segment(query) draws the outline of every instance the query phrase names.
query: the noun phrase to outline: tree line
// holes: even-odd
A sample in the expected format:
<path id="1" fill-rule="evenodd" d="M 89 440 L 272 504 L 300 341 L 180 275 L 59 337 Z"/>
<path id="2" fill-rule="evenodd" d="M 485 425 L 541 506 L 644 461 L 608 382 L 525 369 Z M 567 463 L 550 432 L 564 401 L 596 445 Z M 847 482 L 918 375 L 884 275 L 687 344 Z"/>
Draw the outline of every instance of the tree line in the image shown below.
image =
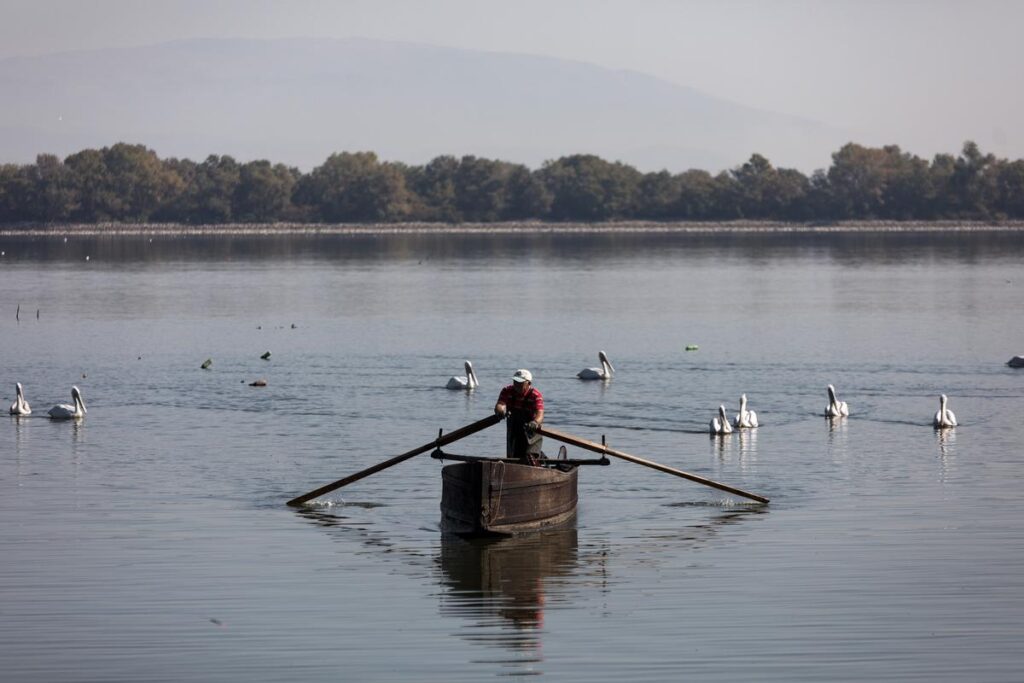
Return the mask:
<path id="1" fill-rule="evenodd" d="M 629 165 L 583 154 L 562 157 L 534 170 L 520 164 L 471 156 L 439 156 L 421 167 L 381 160 L 372 152 L 336 152 L 309 173 L 267 160 L 240 162 L 229 156 L 212 155 L 201 162 L 175 158 L 161 159 L 146 146 L 121 143 L 99 149 L 85 149 L 66 158 L 41 154 L 33 164 L 0 164 L 0 224 L 146 222 L 200 224 L 288 222 L 292 223 L 485 222 L 536 220 L 597 222 L 615 220 L 697 221 L 758 220 L 812 222 L 855 220 L 989 220 L 1024 219 L 1024 160 L 1008 161 L 983 152 L 968 140 L 959 155 L 937 154 L 930 162 L 892 145 L 874 149 L 850 142 L 832 154 L 831 166 L 808 176 L 795 169 L 775 168 L 766 157 L 754 153 L 744 165 L 715 174 L 702 170 L 643 173 Z"/>

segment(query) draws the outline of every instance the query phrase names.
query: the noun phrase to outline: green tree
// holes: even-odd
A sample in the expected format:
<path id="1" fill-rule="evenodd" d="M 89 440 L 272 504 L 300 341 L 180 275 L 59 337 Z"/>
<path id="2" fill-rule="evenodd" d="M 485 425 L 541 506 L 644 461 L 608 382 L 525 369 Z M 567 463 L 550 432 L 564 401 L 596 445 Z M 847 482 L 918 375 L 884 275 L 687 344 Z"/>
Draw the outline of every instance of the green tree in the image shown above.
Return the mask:
<path id="1" fill-rule="evenodd" d="M 77 196 L 70 171 L 57 156 L 49 154 L 37 155 L 36 163 L 28 167 L 28 174 L 31 182 L 30 186 L 28 213 L 33 220 L 48 222 L 66 221 L 77 209 Z"/>
<path id="2" fill-rule="evenodd" d="M 214 224 L 230 222 L 234 219 L 233 206 L 234 197 L 240 181 L 241 172 L 239 163 L 230 156 L 209 155 L 200 165 L 189 161 L 173 161 L 171 167 L 184 181 L 184 190 L 177 195 L 171 212 L 179 220 L 195 224 Z"/>
<path id="3" fill-rule="evenodd" d="M 553 197 L 537 174 L 531 172 L 526 166 L 516 164 L 510 169 L 506 183 L 506 200 L 501 219 L 508 220 L 541 219 L 548 215 L 552 203 Z"/>
<path id="4" fill-rule="evenodd" d="M 610 163 L 594 155 L 573 155 L 545 163 L 540 172 L 540 177 L 552 195 L 551 216 L 557 220 L 601 221 L 630 215 L 641 176 L 637 170 L 620 162 Z"/>
<path id="5" fill-rule="evenodd" d="M 455 171 L 455 200 L 458 216 L 463 220 L 478 222 L 486 222 L 498 220 L 504 211 L 506 182 L 510 164 L 471 156 L 463 156 Z"/>
<path id="6" fill-rule="evenodd" d="M 884 148 L 887 155 L 887 178 L 882 193 L 879 213 L 881 217 L 899 220 L 922 219 L 929 219 L 937 216 L 935 205 L 936 193 L 928 163 L 924 160 L 911 154 L 901 152 L 898 146 L 888 146 Z"/>
<path id="7" fill-rule="evenodd" d="M 875 218 L 879 216 L 886 179 L 885 159 L 880 150 L 867 148 L 853 143 L 848 143 L 832 155 L 833 162 L 828 172 L 829 184 L 832 194 L 833 206 L 839 214 L 836 218 Z"/>
<path id="8" fill-rule="evenodd" d="M 78 194 L 78 205 L 73 217 L 77 221 L 87 222 L 108 221 L 115 217 L 112 212 L 120 205 L 120 198 L 114 195 L 114 189 L 106 167 L 103 152 L 95 149 L 86 149 L 66 157 L 64 164 L 71 172 L 72 182 Z"/>
<path id="9" fill-rule="evenodd" d="M 291 199 L 298 172 L 281 164 L 272 165 L 269 161 L 261 160 L 247 163 L 241 166 L 239 172 L 239 181 L 234 191 L 233 214 L 237 220 L 248 222 L 272 222 L 280 219 L 287 214 L 291 206 Z"/>
<path id="10" fill-rule="evenodd" d="M 159 210 L 164 202 L 169 200 L 183 190 L 183 183 L 179 177 L 166 169 L 154 152 L 141 145 L 118 143 L 101 151 L 106 169 L 110 191 L 106 196 L 116 198 L 103 208 L 110 217 L 119 220 L 145 222 Z"/>
<path id="11" fill-rule="evenodd" d="M 995 207 L 998 212 L 1008 217 L 1019 219 L 1024 218 L 1024 160 L 1018 160 L 1013 162 L 1002 162 L 997 165 L 996 172 L 996 192 Z"/>
<path id="12" fill-rule="evenodd" d="M 32 184 L 25 167 L 13 164 L 2 164 L 0 168 L 0 223 L 11 223 L 31 220 L 28 208 L 32 191 Z"/>
<path id="13" fill-rule="evenodd" d="M 955 202 L 955 211 L 958 216 L 966 218 L 986 218 L 990 216 L 991 208 L 995 203 L 998 192 L 998 183 L 996 175 L 993 171 L 996 159 L 992 154 L 982 154 L 974 142 L 968 141 L 963 144 L 961 155 L 956 159 L 950 182 L 950 189 Z"/>
<path id="14" fill-rule="evenodd" d="M 683 220 L 699 221 L 720 216 L 720 210 L 717 205 L 718 193 L 716 180 L 711 174 L 704 170 L 692 169 L 678 175 L 679 193 L 672 215 Z"/>
<path id="15" fill-rule="evenodd" d="M 682 189 L 681 179 L 664 170 L 660 172 L 643 174 L 637 188 L 636 205 L 634 215 L 639 218 L 662 220 L 673 218 L 676 213 Z"/>
<path id="16" fill-rule="evenodd" d="M 407 173 L 411 187 L 418 199 L 417 218 L 425 221 L 459 222 L 463 219 L 458 207 L 457 177 L 460 163 L 455 157 L 446 155 L 434 158 L 425 166 L 414 169 Z"/>
<path id="17" fill-rule="evenodd" d="M 324 163 L 302 179 L 296 193 L 298 199 L 314 207 L 322 220 L 333 222 L 353 222 L 360 221 L 383 222 L 399 220 L 407 216 L 410 199 L 402 169 L 396 165 L 380 162 L 373 152 L 345 153 L 331 154 Z"/>

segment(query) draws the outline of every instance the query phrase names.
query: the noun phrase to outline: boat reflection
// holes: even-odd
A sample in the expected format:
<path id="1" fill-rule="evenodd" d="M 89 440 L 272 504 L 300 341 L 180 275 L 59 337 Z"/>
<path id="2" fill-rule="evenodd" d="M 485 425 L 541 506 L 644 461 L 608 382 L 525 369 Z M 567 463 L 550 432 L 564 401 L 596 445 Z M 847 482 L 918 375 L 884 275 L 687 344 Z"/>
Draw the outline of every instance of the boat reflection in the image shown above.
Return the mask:
<path id="1" fill-rule="evenodd" d="M 497 675 L 542 675 L 543 646 L 552 626 L 551 614 L 560 610 L 578 610 L 582 604 L 601 605 L 618 585 L 632 585 L 638 572 L 661 568 L 677 571 L 681 560 L 714 544 L 721 530 L 765 518 L 770 508 L 758 505 L 722 508 L 718 503 L 685 501 L 665 503 L 665 508 L 680 508 L 658 517 L 658 522 L 609 533 L 591 531 L 581 543 L 576 525 L 502 538 L 468 538 L 443 533 L 429 541 L 418 530 L 411 534 L 369 523 L 361 512 L 370 503 L 348 503 L 324 509 L 300 508 L 293 513 L 346 545 L 342 553 L 346 558 L 352 556 L 350 542 L 355 541 L 380 562 L 381 569 L 435 585 L 439 601 L 438 611 L 447 631 L 478 647 L 463 652 L 468 661 L 497 668 Z M 734 533 L 725 539 L 726 544 L 736 542 Z"/>
<path id="2" fill-rule="evenodd" d="M 471 624 L 462 635 L 467 641 L 500 647 L 515 654 L 515 659 L 501 659 L 501 663 L 518 668 L 524 665 L 530 667 L 529 673 L 537 673 L 532 667 L 543 660 L 542 650 L 545 610 L 551 607 L 547 589 L 551 580 L 575 574 L 579 563 L 577 531 L 575 527 L 499 539 L 466 539 L 450 534 L 443 534 L 437 562 L 441 570 L 441 584 L 446 590 L 442 593 L 440 611 L 443 616 L 469 617 Z"/>

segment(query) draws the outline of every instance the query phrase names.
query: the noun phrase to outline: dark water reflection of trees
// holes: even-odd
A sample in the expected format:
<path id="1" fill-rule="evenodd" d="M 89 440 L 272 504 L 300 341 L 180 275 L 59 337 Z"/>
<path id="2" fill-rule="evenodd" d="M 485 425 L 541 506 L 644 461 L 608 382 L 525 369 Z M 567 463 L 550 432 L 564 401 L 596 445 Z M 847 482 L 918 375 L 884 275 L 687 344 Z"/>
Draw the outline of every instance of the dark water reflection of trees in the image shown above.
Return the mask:
<path id="1" fill-rule="evenodd" d="M 6 262 L 66 262 L 91 261 L 122 264 L 191 261 L 229 261 L 304 260 L 354 262 L 477 260 L 520 260 L 567 262 L 623 262 L 634 258 L 651 259 L 691 258 L 704 255 L 727 259 L 759 261 L 774 259 L 815 257 L 844 262 L 880 263 L 909 260 L 947 260 L 967 262 L 984 259 L 1019 258 L 1024 251 L 1024 240 L 1016 230 L 914 231 L 853 230 L 832 232 L 778 231 L 671 232 L 593 232 L 447 233 L 443 232 L 351 234 L 282 234 L 134 235 L 0 236 L 0 247 Z"/>

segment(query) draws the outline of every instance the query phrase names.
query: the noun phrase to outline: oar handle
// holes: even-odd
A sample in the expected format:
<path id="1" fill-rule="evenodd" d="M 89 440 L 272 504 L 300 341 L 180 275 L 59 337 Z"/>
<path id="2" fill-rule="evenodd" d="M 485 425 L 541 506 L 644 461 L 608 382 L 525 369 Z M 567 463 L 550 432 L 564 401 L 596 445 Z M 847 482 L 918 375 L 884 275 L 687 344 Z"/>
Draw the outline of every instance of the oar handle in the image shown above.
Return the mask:
<path id="1" fill-rule="evenodd" d="M 483 419 L 444 435 L 429 443 L 331 483 L 286 502 L 290 506 L 298 506 L 325 494 L 395 465 L 431 449 L 443 446 L 482 430 L 499 422 L 502 418 L 496 414 Z"/>
<path id="2" fill-rule="evenodd" d="M 619 451 L 610 448 L 605 445 L 549 429 L 545 427 L 539 427 L 536 431 L 540 434 L 572 445 L 599 453 L 610 455 L 663 472 L 687 479 L 708 486 L 763 503 L 770 502 L 767 498 L 702 477 Z"/>

